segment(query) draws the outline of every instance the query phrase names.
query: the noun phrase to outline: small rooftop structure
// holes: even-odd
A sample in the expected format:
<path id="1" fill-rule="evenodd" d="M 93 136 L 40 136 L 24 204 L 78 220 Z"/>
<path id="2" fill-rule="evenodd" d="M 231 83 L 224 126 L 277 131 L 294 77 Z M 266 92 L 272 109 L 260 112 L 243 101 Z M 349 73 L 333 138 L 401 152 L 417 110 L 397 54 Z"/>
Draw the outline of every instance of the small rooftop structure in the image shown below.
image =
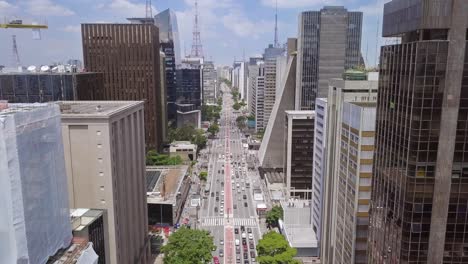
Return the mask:
<path id="1" fill-rule="evenodd" d="M 72 118 L 95 117 L 110 117 L 122 111 L 122 110 L 134 107 L 144 103 L 143 101 L 60 101 L 56 103 L 60 106 L 62 118 Z"/>
<path id="2" fill-rule="evenodd" d="M 68 248 L 59 250 L 55 255 L 49 258 L 46 264 L 98 264 L 98 255 L 94 252 L 93 248 L 93 244 L 88 242 L 85 238 L 78 238 L 74 237 L 71 244 Z"/>
<path id="3" fill-rule="evenodd" d="M 99 209 L 92 209 L 79 208 L 75 209 L 70 209 L 70 214 L 72 226 L 73 231 L 80 231 L 90 225 L 96 220 L 103 215 L 104 211 Z"/>
<path id="4" fill-rule="evenodd" d="M 148 182 L 148 177 L 153 183 L 149 186 L 148 184 L 147 196 L 147 200 L 148 204 L 157 203 L 172 204 L 176 204 L 176 197 L 183 182 L 187 173 L 188 166 L 183 165 L 181 166 L 147 166 L 146 169 L 147 184 Z M 157 177 L 156 181 L 154 183 L 154 177 Z"/>

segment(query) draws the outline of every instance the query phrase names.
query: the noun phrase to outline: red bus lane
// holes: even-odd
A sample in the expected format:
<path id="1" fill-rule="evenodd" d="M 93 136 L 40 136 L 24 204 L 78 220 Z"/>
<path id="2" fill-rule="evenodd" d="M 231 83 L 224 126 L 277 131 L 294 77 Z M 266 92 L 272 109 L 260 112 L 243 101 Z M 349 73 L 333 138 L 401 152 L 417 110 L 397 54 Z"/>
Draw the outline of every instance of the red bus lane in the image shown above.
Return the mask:
<path id="1" fill-rule="evenodd" d="M 230 117 L 228 113 L 224 116 L 226 117 L 225 144 L 225 182 L 224 186 L 225 210 L 225 218 L 227 218 L 227 223 L 224 227 L 224 239 L 225 243 L 224 248 L 224 264 L 235 264 L 234 243 L 234 237 L 232 221 L 233 216 L 232 191 L 231 173 L 230 160 Z"/>

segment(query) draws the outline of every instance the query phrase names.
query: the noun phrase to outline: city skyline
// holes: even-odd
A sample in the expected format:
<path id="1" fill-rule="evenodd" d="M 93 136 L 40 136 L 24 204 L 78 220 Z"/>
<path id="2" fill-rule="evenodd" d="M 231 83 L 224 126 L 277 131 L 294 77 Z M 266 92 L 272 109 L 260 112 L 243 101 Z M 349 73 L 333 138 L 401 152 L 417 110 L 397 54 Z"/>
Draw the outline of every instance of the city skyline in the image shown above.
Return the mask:
<path id="1" fill-rule="evenodd" d="M 61 0 L 30 0 L 20 3 L 9 0 L 1 0 L 0 5 L 0 18 L 19 19 L 32 22 L 47 22 L 49 29 L 41 31 L 42 40 L 32 40 L 31 30 L 18 30 L 12 29 L 0 31 L 0 65 L 8 66 L 11 62 L 12 52 L 11 35 L 16 35 L 21 63 L 25 66 L 46 64 L 54 62 L 65 62 L 71 58 L 82 59 L 80 23 L 106 22 L 111 23 L 126 23 L 126 17 L 145 16 L 145 1 L 127 0 L 95 1 L 83 0 L 76 4 Z M 245 51 L 245 58 L 260 54 L 266 45 L 274 42 L 274 22 L 275 0 L 263 0 L 259 2 L 226 0 L 219 1 L 209 0 L 198 0 L 200 17 L 201 37 L 206 59 L 215 61 L 215 65 L 230 65 L 234 59 L 241 60 Z M 382 44 L 386 43 L 379 35 L 377 39 L 377 24 L 381 28 L 381 19 L 384 0 L 354 0 L 350 1 L 338 0 L 314 1 L 287 1 L 279 0 L 278 5 L 278 26 L 280 43 L 285 43 L 287 38 L 297 35 L 297 21 L 300 12 L 317 9 L 327 5 L 341 5 L 350 10 L 364 12 L 363 37 L 361 48 L 364 58 L 370 66 L 376 64 L 375 50 Z M 189 0 L 153 1 L 153 15 L 170 7 L 175 13 L 179 23 L 181 57 L 190 54 L 192 37 L 194 1 Z M 93 4 L 92 8 L 82 8 Z M 379 42 L 376 46 L 376 38 Z"/>

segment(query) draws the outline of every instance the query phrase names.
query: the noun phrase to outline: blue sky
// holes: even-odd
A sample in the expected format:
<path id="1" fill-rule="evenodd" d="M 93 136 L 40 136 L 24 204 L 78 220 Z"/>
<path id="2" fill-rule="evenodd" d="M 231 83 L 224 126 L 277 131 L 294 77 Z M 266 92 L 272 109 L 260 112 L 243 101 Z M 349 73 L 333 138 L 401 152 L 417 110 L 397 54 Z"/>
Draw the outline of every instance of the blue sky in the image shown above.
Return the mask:
<path id="1" fill-rule="evenodd" d="M 71 58 L 82 58 L 80 23 L 95 22 L 126 22 L 125 17 L 145 16 L 145 0 L 0 0 L 0 20 L 16 18 L 26 21 L 37 22 L 46 21 L 49 26 L 49 30 L 42 30 L 42 40 L 33 40 L 31 30 L 0 29 L 0 65 L 10 65 L 12 61 L 12 46 L 11 35 L 17 35 L 18 49 L 22 65 L 45 64 L 53 62 L 64 62 Z M 263 50 L 274 39 L 274 24 L 275 0 L 198 0 L 201 26 L 201 37 L 206 58 L 211 58 L 219 65 L 231 64 L 234 58 L 241 59 L 244 52 L 246 57 L 261 54 Z M 325 5 L 344 5 L 348 10 L 364 12 L 362 51 L 369 65 L 375 65 L 376 59 L 375 52 L 378 47 L 389 41 L 377 36 L 377 27 L 382 21 L 383 4 L 390 0 L 278 0 L 278 16 L 279 38 L 280 42 L 286 42 L 287 37 L 295 37 L 297 33 L 297 19 L 299 12 L 307 10 L 318 10 Z M 184 53 L 184 46 L 189 54 L 191 44 L 194 7 L 194 0 L 152 0 L 154 14 L 167 8 L 174 10 L 178 18 L 182 56 Z"/>

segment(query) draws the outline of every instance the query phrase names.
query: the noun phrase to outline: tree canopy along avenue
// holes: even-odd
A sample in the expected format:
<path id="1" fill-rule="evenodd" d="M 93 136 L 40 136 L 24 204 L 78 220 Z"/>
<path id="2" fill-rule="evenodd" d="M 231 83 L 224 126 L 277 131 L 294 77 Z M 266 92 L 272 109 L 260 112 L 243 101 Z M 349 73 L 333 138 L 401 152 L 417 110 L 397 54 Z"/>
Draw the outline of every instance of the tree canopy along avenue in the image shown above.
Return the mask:
<path id="1" fill-rule="evenodd" d="M 170 235 L 168 242 L 165 246 L 163 246 L 161 251 L 165 254 L 164 260 L 164 264 L 204 264 L 211 263 L 212 256 L 211 251 L 214 246 L 213 238 L 206 230 L 196 230 L 183 227 Z"/>

